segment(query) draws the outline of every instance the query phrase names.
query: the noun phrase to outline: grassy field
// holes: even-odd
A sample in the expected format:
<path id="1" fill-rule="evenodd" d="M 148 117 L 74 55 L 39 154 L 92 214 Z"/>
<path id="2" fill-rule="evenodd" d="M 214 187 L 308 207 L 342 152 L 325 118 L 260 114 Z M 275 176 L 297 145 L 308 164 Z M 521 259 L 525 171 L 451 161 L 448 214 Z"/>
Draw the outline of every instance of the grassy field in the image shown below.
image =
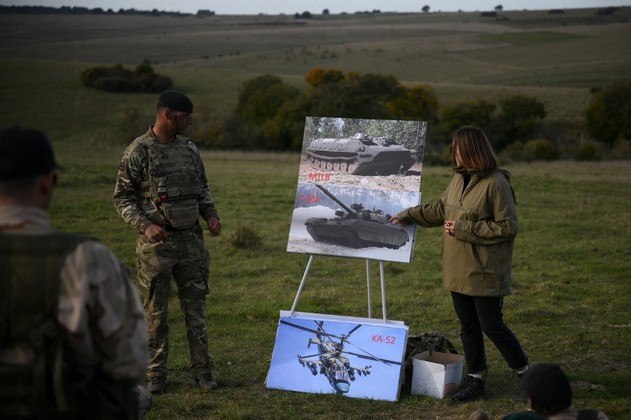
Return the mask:
<path id="1" fill-rule="evenodd" d="M 61 166 L 59 187 L 51 210 L 56 228 L 98 236 L 126 263 L 134 267 L 134 231 L 120 220 L 110 201 L 118 162 L 127 143 L 148 128 L 156 98 L 153 94 L 110 94 L 82 88 L 78 77 L 85 67 L 118 63 L 133 67 L 146 58 L 194 99 L 196 121 L 226 113 L 235 103 L 242 81 L 269 71 L 302 88 L 304 73 L 314 66 L 391 74 L 406 82 L 432 84 L 441 103 L 466 96 L 494 100 L 516 90 L 544 100 L 551 120 L 579 121 L 590 96 L 589 88 L 628 76 L 631 65 L 631 8 L 624 8 L 611 17 L 594 17 L 594 10 L 571 10 L 562 16 L 538 12 L 507 12 L 504 20 L 485 19 L 474 13 L 442 13 L 368 16 L 340 15 L 300 22 L 288 16 L 218 16 L 206 19 L 191 18 L 114 16 L 48 16 L 0 15 L 2 34 L 0 38 L 0 126 L 15 124 L 44 130 L 54 142 Z M 400 401 L 391 403 L 267 390 L 264 385 L 280 310 L 290 307 L 309 257 L 285 252 L 298 172 L 298 155 L 202 151 L 224 227 L 222 237 L 206 239 L 212 258 L 208 311 L 209 333 L 221 389 L 208 396 L 191 387 L 183 322 L 176 300 L 170 315 L 173 337 L 169 393 L 156 399 L 150 418 L 464 418 L 481 407 L 494 417 L 523 408 L 516 383 L 495 348 L 489 348 L 488 400 L 459 406 L 402 392 Z M 506 316 L 533 362 L 557 362 L 563 366 L 575 386 L 577 407 L 598 407 L 617 419 L 631 415 L 631 358 L 628 353 L 630 324 L 628 299 L 631 294 L 631 234 L 627 187 L 631 184 L 630 162 L 558 163 L 509 166 L 514 175 L 521 229 L 515 248 L 515 293 L 506 301 Z M 412 334 L 440 330 L 461 350 L 457 322 L 447 293 L 442 289 L 439 230 L 418 231 L 413 264 L 386 263 L 388 318 L 406 321 Z M 364 261 L 317 256 L 298 310 L 357 316 L 366 316 Z M 447 167 L 425 167 L 422 182 L 423 201 L 437 198 L 452 175 Z M 253 250 L 236 249 L 229 242 L 239 226 L 247 226 L 263 237 L 263 247 Z M 376 283 L 373 297 L 381 296 Z"/>
<path id="2" fill-rule="evenodd" d="M 178 17 L 50 15 L 0 15 L 2 34 L 0 38 L 0 90 L 3 100 L 0 104 L 0 123 L 17 123 L 45 128 L 54 138 L 90 139 L 115 141 L 121 133 L 111 129 L 131 112 L 140 112 L 143 117 L 150 118 L 154 94 L 123 95 L 100 93 L 83 88 L 79 81 L 80 72 L 89 66 L 121 64 L 132 67 L 148 58 L 159 73 L 172 77 L 176 87 L 189 93 L 198 107 L 213 115 L 225 115 L 235 103 L 239 88 L 246 79 L 270 72 L 304 89 L 303 75 L 315 66 L 367 73 L 391 74 L 407 83 L 424 83 L 433 86 L 441 104 L 455 99 L 480 98 L 493 101 L 508 94 L 519 92 L 538 98 L 546 104 L 549 121 L 562 120 L 578 123 L 591 95 L 589 89 L 628 76 L 631 68 L 631 8 L 622 8 L 611 17 L 596 17 L 593 9 L 574 9 L 561 16 L 540 12 L 505 12 L 501 19 L 485 18 L 476 13 L 337 15 L 306 20 L 295 19 L 291 16 L 217 16 L 210 18 Z"/>
<path id="3" fill-rule="evenodd" d="M 403 387 L 399 402 L 392 403 L 269 390 L 264 387 L 280 309 L 290 309 L 309 256 L 285 252 L 298 171 L 297 154 L 260 154 L 229 152 L 204 152 L 204 158 L 214 194 L 225 225 L 221 237 L 206 239 L 212 258 L 208 312 L 209 334 L 221 388 L 210 396 L 196 391 L 188 372 L 188 356 L 181 313 L 175 298 L 170 313 L 173 341 L 170 364 L 169 393 L 157 398 L 150 418 L 463 418 L 480 407 L 495 417 L 522 408 L 517 383 L 494 347 L 489 342 L 488 400 L 460 405 L 412 395 Z M 625 418 L 631 411 L 628 396 L 631 390 L 628 298 L 631 292 L 631 230 L 626 222 L 631 217 L 625 185 L 631 184 L 631 166 L 628 162 L 584 164 L 561 163 L 512 166 L 521 229 L 516 242 L 514 294 L 506 300 L 505 317 L 522 342 L 532 362 L 555 362 L 566 370 L 575 388 L 577 406 L 601 408 L 613 418 Z M 132 267 L 134 263 L 134 232 L 116 215 L 110 200 L 121 148 L 98 146 L 89 154 L 82 148 L 62 148 L 59 153 L 63 168 L 52 210 L 55 227 L 98 236 Z M 442 288 L 440 257 L 441 230 L 418 230 L 412 264 L 385 263 L 388 318 L 406 321 L 412 335 L 434 330 L 444 333 L 462 352 L 457 321 L 447 292 Z M 308 283 L 298 306 L 300 311 L 357 316 L 367 316 L 364 261 L 316 256 Z M 451 176 L 448 167 L 429 167 L 422 176 L 423 200 L 437 198 Z M 240 225 L 251 228 L 263 238 L 262 248 L 251 250 L 233 248 L 230 240 Z M 374 280 L 375 317 L 381 317 L 378 280 Z"/>

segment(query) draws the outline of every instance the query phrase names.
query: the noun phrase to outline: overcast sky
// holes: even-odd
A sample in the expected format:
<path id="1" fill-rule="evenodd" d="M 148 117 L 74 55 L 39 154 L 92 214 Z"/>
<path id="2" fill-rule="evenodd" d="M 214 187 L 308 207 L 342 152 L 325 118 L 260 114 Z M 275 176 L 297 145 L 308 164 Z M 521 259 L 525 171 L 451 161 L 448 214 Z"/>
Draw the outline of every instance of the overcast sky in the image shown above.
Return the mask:
<path id="1" fill-rule="evenodd" d="M 195 13 L 201 9 L 211 10 L 219 14 L 292 14 L 306 11 L 319 14 L 326 8 L 332 13 L 364 11 L 371 10 L 406 12 L 420 12 L 424 5 L 430 6 L 430 11 L 473 11 L 492 10 L 498 5 L 502 5 L 504 10 L 579 8 L 615 6 L 631 6 L 631 0 L 466 0 L 391 0 L 385 1 L 367 0 L 202 0 L 30 0 L 0 0 L 0 5 L 41 5 L 54 7 L 67 6 L 77 6 L 118 10 L 123 9 L 178 11 L 185 13 Z"/>

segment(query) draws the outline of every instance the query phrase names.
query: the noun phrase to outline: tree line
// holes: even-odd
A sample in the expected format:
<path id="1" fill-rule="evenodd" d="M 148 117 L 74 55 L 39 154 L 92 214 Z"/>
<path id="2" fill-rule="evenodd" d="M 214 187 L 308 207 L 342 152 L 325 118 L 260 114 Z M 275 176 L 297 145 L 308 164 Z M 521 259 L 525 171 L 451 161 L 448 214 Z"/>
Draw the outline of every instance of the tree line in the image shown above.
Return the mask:
<path id="1" fill-rule="evenodd" d="M 95 8 L 91 8 L 75 6 L 62 6 L 58 8 L 47 6 L 13 6 L 0 6 L 0 14 L 11 14 L 15 13 L 26 14 L 72 14 L 76 15 L 80 14 L 103 15 L 133 15 L 156 16 L 191 16 L 191 13 L 183 13 L 176 11 L 162 11 L 155 9 L 150 11 L 144 10 L 138 10 L 134 8 L 126 9 L 120 8 L 117 12 L 110 8 L 105 10 L 99 7 Z M 198 10 L 196 15 L 201 17 L 214 15 L 215 11 L 205 10 Z"/>
<path id="2" fill-rule="evenodd" d="M 533 97 L 518 93 L 505 96 L 494 102 L 481 99 L 461 99 L 440 104 L 432 87 L 424 84 L 404 85 L 393 76 L 367 74 L 315 67 L 305 74 L 306 89 L 300 89 L 282 81 L 278 76 L 267 74 L 250 79 L 242 85 L 235 108 L 226 115 L 211 123 L 203 122 L 194 133 L 196 139 L 202 146 L 224 149 L 298 151 L 302 148 L 305 116 L 369 119 L 428 121 L 428 126 L 425 158 L 428 163 L 444 163 L 449 160 L 448 143 L 452 132 L 462 125 L 476 125 L 485 130 L 497 152 L 512 161 L 553 160 L 562 156 L 584 160 L 595 160 L 601 158 L 604 151 L 616 149 L 619 157 L 631 159 L 631 79 L 622 80 L 603 88 L 593 90 L 593 97 L 585 114 L 584 129 L 590 138 L 581 140 L 582 135 L 571 129 L 572 133 L 560 133 L 564 129 L 544 124 L 547 113 L 544 103 Z M 574 136 L 574 144 L 569 148 L 560 138 Z"/>
<path id="3" fill-rule="evenodd" d="M 192 135 L 201 147 L 220 149 L 287 151 L 301 151 L 303 144 L 306 116 L 357 119 L 427 121 L 427 139 L 424 154 L 426 163 L 448 163 L 450 159 L 449 144 L 452 132 L 464 125 L 474 125 L 482 128 L 503 160 L 518 161 L 553 160 L 563 157 L 581 160 L 597 160 L 602 158 L 631 159 L 631 79 L 623 79 L 606 86 L 592 89 L 592 98 L 584 113 L 583 125 L 562 121 L 546 122 L 547 113 L 545 104 L 538 99 L 518 92 L 501 97 L 494 101 L 466 98 L 440 103 L 431 85 L 423 84 L 404 85 L 393 76 L 314 67 L 305 74 L 306 88 L 300 88 L 285 82 L 278 76 L 266 74 L 249 79 L 241 85 L 235 107 L 224 113 L 210 114 L 208 107 L 201 104 L 196 115 Z M 119 65 L 88 68 L 81 73 L 81 81 L 85 86 L 112 92 L 159 92 L 174 85 L 172 79 L 155 73 L 147 60 L 131 71 Z M 135 133 L 143 115 L 131 110 L 122 117 L 121 129 Z"/>

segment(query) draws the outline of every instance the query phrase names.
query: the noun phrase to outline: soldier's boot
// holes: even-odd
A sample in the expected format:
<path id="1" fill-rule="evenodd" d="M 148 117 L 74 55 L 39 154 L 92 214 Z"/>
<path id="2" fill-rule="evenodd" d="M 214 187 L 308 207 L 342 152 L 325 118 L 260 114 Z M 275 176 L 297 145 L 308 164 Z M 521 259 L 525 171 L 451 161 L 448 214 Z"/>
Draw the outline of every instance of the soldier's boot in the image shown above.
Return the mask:
<path id="1" fill-rule="evenodd" d="M 201 377 L 196 379 L 196 383 L 198 387 L 199 388 L 204 391 L 210 391 L 218 388 L 218 384 L 214 379 L 212 374 L 206 374 Z"/>
<path id="2" fill-rule="evenodd" d="M 166 390 L 166 378 L 158 376 L 159 377 L 151 377 L 148 382 L 146 388 L 151 394 L 156 395 L 163 394 Z"/>

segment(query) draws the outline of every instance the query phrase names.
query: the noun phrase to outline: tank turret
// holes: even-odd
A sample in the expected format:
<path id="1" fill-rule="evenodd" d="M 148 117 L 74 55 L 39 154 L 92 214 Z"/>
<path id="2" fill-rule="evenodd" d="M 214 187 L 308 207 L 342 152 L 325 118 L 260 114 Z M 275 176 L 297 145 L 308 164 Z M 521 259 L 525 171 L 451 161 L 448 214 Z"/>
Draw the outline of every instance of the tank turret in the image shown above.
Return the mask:
<path id="1" fill-rule="evenodd" d="M 335 218 L 309 218 L 305 223 L 308 232 L 315 241 L 329 243 L 353 248 L 376 247 L 382 247 L 397 249 L 409 242 L 409 236 L 407 232 L 399 227 L 388 223 L 390 216 L 381 210 L 368 210 L 360 203 L 355 203 L 348 207 L 323 186 L 315 184 L 320 190 L 341 206 L 343 210 L 337 210 Z"/>
<path id="2" fill-rule="evenodd" d="M 324 170 L 360 175 L 384 175 L 401 174 L 408 170 L 416 161 L 416 152 L 398 144 L 394 141 L 385 137 L 371 137 L 363 133 L 356 133 L 352 138 L 323 138 L 313 140 L 307 149 L 306 159 L 312 167 Z"/>

